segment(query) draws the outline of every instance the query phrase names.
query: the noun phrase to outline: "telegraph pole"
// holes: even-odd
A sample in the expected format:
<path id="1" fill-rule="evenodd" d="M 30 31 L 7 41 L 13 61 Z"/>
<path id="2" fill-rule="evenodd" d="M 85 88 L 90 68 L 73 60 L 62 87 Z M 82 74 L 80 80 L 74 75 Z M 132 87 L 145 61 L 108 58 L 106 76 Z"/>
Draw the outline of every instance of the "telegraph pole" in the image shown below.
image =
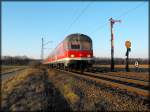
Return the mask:
<path id="1" fill-rule="evenodd" d="M 108 20 L 110 21 L 111 35 L 111 71 L 114 71 L 114 37 L 113 30 L 113 26 L 115 22 L 121 22 L 121 20 L 114 20 L 111 18 Z"/>
<path id="2" fill-rule="evenodd" d="M 41 60 L 43 61 L 44 49 L 43 50 L 44 42 L 43 38 L 42 37 L 42 42 L 41 55 Z"/>
<path id="3" fill-rule="evenodd" d="M 53 41 L 49 41 L 46 43 L 44 43 L 44 39 L 42 37 L 42 41 L 41 52 L 41 59 L 43 62 L 44 56 L 44 49 L 47 49 L 45 48 L 44 47 L 44 46 Z"/>

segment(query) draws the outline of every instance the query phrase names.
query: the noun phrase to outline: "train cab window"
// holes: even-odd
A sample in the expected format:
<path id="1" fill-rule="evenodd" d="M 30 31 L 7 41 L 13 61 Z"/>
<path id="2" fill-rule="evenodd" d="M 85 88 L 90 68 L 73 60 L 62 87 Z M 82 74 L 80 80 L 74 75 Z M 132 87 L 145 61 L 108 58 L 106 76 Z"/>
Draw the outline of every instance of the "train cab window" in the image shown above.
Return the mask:
<path id="1" fill-rule="evenodd" d="M 84 50 L 91 50 L 92 49 L 92 45 L 91 41 L 87 40 L 81 40 L 81 49 Z"/>
<path id="2" fill-rule="evenodd" d="M 82 41 L 82 49 L 85 50 L 90 50 L 91 49 L 91 45 L 90 42 L 88 42 L 84 41 L 83 43 Z"/>
<path id="3" fill-rule="evenodd" d="M 78 44 L 79 45 L 73 44 L 71 44 L 71 49 L 80 49 L 80 45 Z"/>
<path id="4" fill-rule="evenodd" d="M 80 49 L 80 43 L 79 42 L 75 40 L 75 41 L 70 42 L 70 45 L 71 49 Z"/>

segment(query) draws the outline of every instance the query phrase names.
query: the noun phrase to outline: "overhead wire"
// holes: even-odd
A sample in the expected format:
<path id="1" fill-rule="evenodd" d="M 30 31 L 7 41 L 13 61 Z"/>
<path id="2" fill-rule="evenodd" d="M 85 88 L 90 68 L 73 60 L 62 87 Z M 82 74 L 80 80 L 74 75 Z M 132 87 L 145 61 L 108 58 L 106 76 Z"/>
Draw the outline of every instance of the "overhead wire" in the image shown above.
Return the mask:
<path id="1" fill-rule="evenodd" d="M 137 9 L 143 5 L 144 4 L 146 3 L 144 2 L 145 3 L 140 3 L 140 4 L 133 8 L 128 10 L 120 15 L 121 16 L 119 16 L 115 19 L 119 19 L 124 16 L 125 16 L 129 13 Z"/>
<path id="2" fill-rule="evenodd" d="M 85 12 L 90 6 L 93 2 L 91 2 L 87 4 L 86 7 L 85 6 L 77 17 L 76 15 L 76 17 L 68 27 L 66 31 L 64 32 L 68 32 L 71 28 L 73 25 L 73 24 L 77 22 L 78 19 L 79 21 L 79 19 Z"/>
<path id="3" fill-rule="evenodd" d="M 140 3 L 140 4 L 133 8 L 128 10 L 117 17 L 116 18 L 116 19 L 120 19 L 121 17 L 125 16 L 129 13 L 135 10 L 140 7 L 144 4 L 146 3 L 144 2 L 145 3 Z M 109 23 L 107 22 L 103 24 L 95 29 L 95 30 L 89 33 L 93 33 L 99 29 L 103 29 L 102 28 L 107 26 L 105 25 Z"/>

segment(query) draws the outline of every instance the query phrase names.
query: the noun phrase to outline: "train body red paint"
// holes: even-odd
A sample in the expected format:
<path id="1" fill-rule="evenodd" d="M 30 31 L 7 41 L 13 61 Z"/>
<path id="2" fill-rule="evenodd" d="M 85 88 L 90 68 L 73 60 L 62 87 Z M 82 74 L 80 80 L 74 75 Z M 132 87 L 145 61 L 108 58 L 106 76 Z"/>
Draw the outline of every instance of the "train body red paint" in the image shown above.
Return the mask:
<path id="1" fill-rule="evenodd" d="M 43 61 L 43 65 L 44 64 L 55 67 L 62 68 L 70 68 L 81 69 L 85 69 L 87 67 L 92 66 L 93 60 L 93 53 L 92 42 L 91 38 L 86 35 L 77 33 L 76 34 L 72 34 L 66 37 L 54 50 L 48 57 L 48 58 Z"/>

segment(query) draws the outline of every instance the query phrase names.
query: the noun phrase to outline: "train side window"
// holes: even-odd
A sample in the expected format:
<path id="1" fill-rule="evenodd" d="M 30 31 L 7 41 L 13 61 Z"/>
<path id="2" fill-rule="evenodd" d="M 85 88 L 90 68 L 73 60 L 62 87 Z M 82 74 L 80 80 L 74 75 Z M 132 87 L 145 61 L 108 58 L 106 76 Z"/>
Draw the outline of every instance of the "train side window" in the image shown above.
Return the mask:
<path id="1" fill-rule="evenodd" d="M 63 50 L 66 51 L 66 43 L 64 41 L 63 46 Z"/>
<path id="2" fill-rule="evenodd" d="M 65 42 L 63 44 L 63 49 L 66 51 L 68 48 L 68 44 L 69 43 Z"/>

